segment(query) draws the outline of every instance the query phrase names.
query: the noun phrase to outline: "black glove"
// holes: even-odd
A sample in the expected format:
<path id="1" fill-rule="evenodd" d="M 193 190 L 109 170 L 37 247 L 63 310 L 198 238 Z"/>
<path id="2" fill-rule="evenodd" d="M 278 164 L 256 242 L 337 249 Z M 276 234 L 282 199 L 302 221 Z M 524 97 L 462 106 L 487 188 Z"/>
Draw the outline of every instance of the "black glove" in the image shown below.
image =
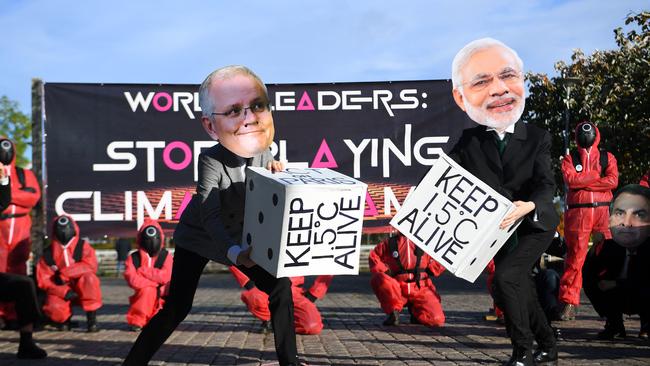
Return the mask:
<path id="1" fill-rule="evenodd" d="M 70 290 L 65 294 L 64 299 L 64 300 L 69 301 L 71 301 L 77 298 L 78 297 L 76 293 L 74 291 Z"/>
<path id="2" fill-rule="evenodd" d="M 62 279 L 60 275 L 60 272 L 57 270 L 54 275 L 53 278 L 53 282 L 57 285 L 64 285 L 65 283 Z"/>
<path id="3" fill-rule="evenodd" d="M 313 303 L 315 303 L 317 299 L 315 296 L 308 291 L 306 291 L 304 296 Z"/>

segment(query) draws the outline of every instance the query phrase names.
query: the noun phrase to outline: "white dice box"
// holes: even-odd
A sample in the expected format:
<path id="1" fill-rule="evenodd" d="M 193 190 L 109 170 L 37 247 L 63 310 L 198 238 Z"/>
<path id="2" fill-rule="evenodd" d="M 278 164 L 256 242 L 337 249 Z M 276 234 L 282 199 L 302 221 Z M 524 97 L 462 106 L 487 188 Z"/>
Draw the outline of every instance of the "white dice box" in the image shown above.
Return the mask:
<path id="1" fill-rule="evenodd" d="M 273 173 L 266 169 L 248 167 L 246 173 L 246 193 L 245 216 L 242 238 L 242 246 L 252 245 L 251 259 L 277 278 L 312 275 L 331 275 L 358 274 L 361 237 L 367 185 L 359 181 L 329 169 L 323 168 L 289 168 L 284 171 Z"/>

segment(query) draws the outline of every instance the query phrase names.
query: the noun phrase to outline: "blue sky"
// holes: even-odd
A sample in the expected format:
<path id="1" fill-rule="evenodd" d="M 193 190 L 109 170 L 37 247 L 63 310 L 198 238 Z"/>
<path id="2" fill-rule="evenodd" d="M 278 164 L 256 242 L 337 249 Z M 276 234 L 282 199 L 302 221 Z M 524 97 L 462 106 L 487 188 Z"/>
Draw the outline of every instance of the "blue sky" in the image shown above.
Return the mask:
<path id="1" fill-rule="evenodd" d="M 492 2 L 475 0 L 463 1 L 305 1 L 287 0 L 265 1 L 70 1 L 27 0 L 0 2 L 0 27 L 4 36 L 0 48 L 0 94 L 19 102 L 22 111 L 30 112 L 30 78 L 37 77 L 49 82 L 198 83 L 213 69 L 229 64 L 244 64 L 252 68 L 268 83 L 285 83 L 440 79 L 449 78 L 451 60 L 459 48 L 473 39 L 489 36 L 502 40 L 518 51 L 525 63 L 525 69 L 553 74 L 553 64 L 559 60 L 568 60 L 573 49 L 580 48 L 589 54 L 596 49 L 614 49 L 613 29 L 624 24 L 625 15 L 648 8 L 648 1 L 514 1 Z"/>

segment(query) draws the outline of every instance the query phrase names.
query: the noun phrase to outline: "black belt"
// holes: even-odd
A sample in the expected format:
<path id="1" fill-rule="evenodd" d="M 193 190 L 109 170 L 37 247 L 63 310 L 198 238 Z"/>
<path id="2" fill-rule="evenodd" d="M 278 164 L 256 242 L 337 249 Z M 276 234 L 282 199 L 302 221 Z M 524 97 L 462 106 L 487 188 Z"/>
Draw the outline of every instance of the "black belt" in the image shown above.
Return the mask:
<path id="1" fill-rule="evenodd" d="M 2 220 L 27 216 L 26 212 L 25 214 L 0 214 L 0 220 Z"/>
<path id="2" fill-rule="evenodd" d="M 611 202 L 595 202 L 591 203 L 587 203 L 569 204 L 568 207 L 569 209 L 576 208 L 593 208 L 601 206 L 609 206 Z"/>

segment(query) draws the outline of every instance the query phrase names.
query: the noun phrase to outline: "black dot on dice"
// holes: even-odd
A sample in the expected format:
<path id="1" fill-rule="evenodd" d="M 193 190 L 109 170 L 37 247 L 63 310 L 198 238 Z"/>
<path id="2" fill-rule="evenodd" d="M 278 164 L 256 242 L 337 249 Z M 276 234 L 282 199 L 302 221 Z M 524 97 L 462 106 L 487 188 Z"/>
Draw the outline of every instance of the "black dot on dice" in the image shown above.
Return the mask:
<path id="1" fill-rule="evenodd" d="M 259 212 L 258 219 L 259 223 L 262 224 L 264 220 L 264 216 L 262 212 Z"/>
<path id="2" fill-rule="evenodd" d="M 254 187 L 254 183 L 253 180 L 250 180 L 249 185 L 249 190 L 252 191 L 253 191 Z"/>
<path id="3" fill-rule="evenodd" d="M 277 206 L 279 199 L 277 194 L 273 194 L 272 199 L 273 205 L 276 206 Z"/>
<path id="4" fill-rule="evenodd" d="M 273 257 L 273 252 L 272 248 L 268 248 L 267 252 L 267 256 L 270 261 Z"/>
<path id="5" fill-rule="evenodd" d="M 246 237 L 246 240 L 249 245 L 252 243 L 252 237 L 250 233 L 248 233 Z"/>

